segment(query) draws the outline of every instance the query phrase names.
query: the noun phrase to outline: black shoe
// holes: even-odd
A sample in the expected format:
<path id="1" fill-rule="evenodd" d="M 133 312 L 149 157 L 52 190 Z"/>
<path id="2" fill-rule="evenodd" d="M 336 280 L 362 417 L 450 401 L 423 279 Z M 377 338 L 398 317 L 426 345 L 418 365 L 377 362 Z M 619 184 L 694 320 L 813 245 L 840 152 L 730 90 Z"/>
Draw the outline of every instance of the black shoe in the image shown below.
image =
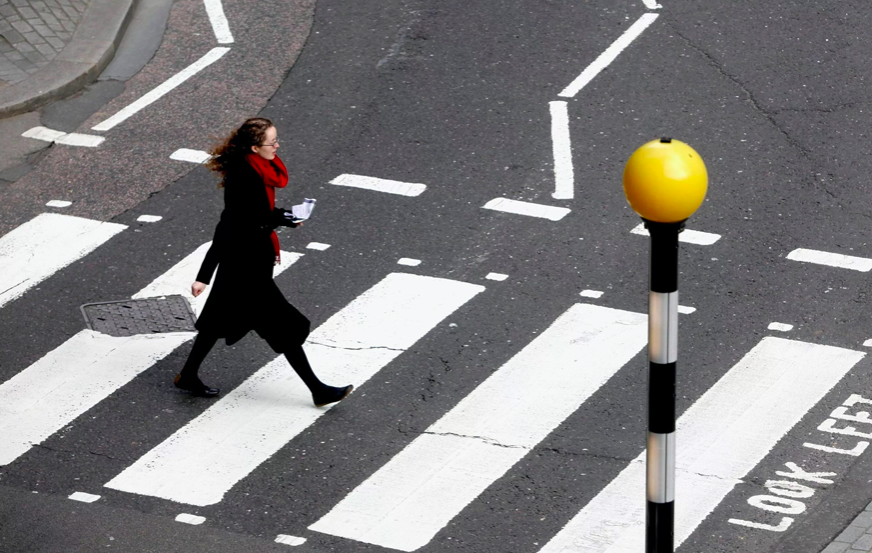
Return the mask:
<path id="1" fill-rule="evenodd" d="M 326 386 L 317 394 L 313 394 L 313 400 L 316 407 L 320 407 L 343 400 L 350 394 L 354 387 L 352 384 L 344 387 L 338 387 Z"/>
<path id="2" fill-rule="evenodd" d="M 189 392 L 195 396 L 204 397 L 214 397 L 220 394 L 220 390 L 217 388 L 211 388 L 206 385 L 196 377 L 190 379 L 182 378 L 182 374 L 177 374 L 174 380 L 174 384 L 176 387 Z"/>

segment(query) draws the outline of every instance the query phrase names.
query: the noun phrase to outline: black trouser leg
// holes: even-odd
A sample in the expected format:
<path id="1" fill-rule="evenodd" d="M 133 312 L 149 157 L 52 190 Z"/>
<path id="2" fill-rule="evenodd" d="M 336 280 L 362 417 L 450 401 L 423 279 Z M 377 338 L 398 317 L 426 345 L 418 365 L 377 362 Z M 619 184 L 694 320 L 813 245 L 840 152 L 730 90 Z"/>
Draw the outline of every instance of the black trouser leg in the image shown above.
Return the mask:
<path id="1" fill-rule="evenodd" d="M 197 336 L 191 351 L 181 372 L 182 378 L 187 380 L 197 378 L 197 374 L 201 364 L 207 355 L 218 341 L 218 338 L 206 333 L 200 332 Z"/>
<path id="2" fill-rule="evenodd" d="M 288 362 L 313 394 L 320 392 L 327 386 L 320 381 L 314 373 L 303 349 L 301 345 L 295 345 L 287 348 L 284 354 Z"/>

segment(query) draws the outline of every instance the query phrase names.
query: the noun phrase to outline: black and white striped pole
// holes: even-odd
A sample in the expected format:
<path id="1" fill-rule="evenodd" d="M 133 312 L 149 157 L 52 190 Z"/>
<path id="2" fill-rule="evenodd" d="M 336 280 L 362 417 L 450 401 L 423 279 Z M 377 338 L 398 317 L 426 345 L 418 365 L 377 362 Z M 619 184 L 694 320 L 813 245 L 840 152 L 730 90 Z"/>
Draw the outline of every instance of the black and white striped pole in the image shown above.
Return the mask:
<path id="1" fill-rule="evenodd" d="M 623 177 L 624 190 L 630 206 L 641 216 L 650 235 L 649 352 L 649 390 L 648 399 L 646 553 L 674 553 L 676 421 L 676 375 L 678 352 L 678 236 L 687 220 L 703 202 L 707 188 L 707 172 L 701 157 L 687 144 L 667 137 L 643 145 L 628 160 Z"/>

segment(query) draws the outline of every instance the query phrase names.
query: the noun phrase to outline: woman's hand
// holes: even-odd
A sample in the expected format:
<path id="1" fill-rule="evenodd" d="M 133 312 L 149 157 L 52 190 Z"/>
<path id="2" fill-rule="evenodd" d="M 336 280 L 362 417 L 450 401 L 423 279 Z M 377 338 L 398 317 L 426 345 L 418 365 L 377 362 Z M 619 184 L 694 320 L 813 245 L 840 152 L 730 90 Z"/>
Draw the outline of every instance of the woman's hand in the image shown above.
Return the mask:
<path id="1" fill-rule="evenodd" d="M 191 291 L 193 296 L 196 297 L 200 295 L 204 291 L 207 286 L 207 284 L 197 281 L 192 284 Z"/>

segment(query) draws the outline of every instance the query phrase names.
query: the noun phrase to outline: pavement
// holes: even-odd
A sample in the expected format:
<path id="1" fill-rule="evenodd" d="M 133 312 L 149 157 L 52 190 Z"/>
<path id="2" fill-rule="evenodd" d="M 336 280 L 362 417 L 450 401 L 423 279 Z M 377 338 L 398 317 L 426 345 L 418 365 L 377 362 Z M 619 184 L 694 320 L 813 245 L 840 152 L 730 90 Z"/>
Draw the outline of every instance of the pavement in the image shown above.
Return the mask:
<path id="1" fill-rule="evenodd" d="M 0 119 L 27 112 L 76 92 L 95 80 L 112 60 L 122 36 L 133 12 L 134 0 L 0 0 Z"/>

